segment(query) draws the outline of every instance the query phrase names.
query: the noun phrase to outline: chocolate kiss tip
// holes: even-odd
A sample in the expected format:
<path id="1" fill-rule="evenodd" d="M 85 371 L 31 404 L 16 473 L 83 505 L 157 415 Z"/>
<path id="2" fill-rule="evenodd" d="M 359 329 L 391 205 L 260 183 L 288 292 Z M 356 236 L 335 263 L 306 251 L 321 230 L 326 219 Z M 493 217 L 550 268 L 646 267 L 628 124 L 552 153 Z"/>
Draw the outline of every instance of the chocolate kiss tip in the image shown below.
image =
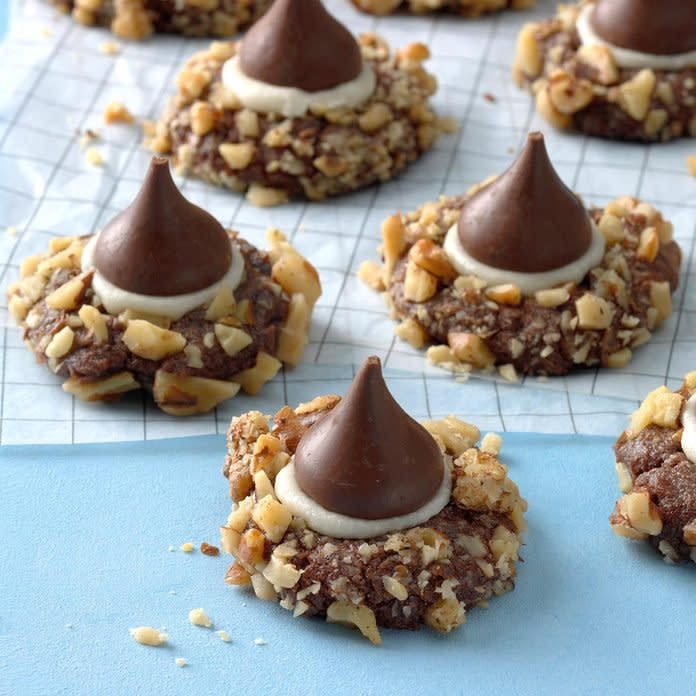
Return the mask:
<path id="1" fill-rule="evenodd" d="M 617 46 L 645 53 L 660 55 L 672 55 L 696 50 L 696 0 L 610 0 L 598 0 L 591 16 L 591 24 L 599 36 Z"/>
<path id="2" fill-rule="evenodd" d="M 188 201 L 177 188 L 171 176 L 168 159 L 154 156 L 140 190 L 130 206 L 113 218 L 103 229 L 98 238 L 95 250 L 95 267 L 106 279 L 123 290 L 151 296 L 171 296 L 193 292 L 209 287 L 221 279 L 228 272 L 232 258 L 230 241 L 222 225 L 209 213 Z"/>
<path id="3" fill-rule="evenodd" d="M 559 178 L 549 159 L 542 133 L 532 132 L 528 137 L 526 144 L 512 165 L 495 180 L 467 199 L 461 211 L 458 223 L 459 240 L 464 250 L 476 260 L 492 267 L 513 272 L 533 273 L 554 270 L 575 261 L 587 251 L 592 241 L 592 228 L 588 214 L 580 200 Z"/>
<path id="4" fill-rule="evenodd" d="M 445 471 L 442 453 L 430 434 L 401 408 L 389 392 L 383 378 L 379 358 L 370 356 L 359 370 L 346 394 L 336 407 L 309 429 L 301 439 L 295 454 L 295 474 L 299 485 L 306 494 L 328 510 L 361 519 L 381 519 L 410 513 L 420 508 L 434 496 L 442 482 Z"/>
<path id="5" fill-rule="evenodd" d="M 362 71 L 362 56 L 359 45 L 349 30 L 329 14 L 320 0 L 276 0 L 266 14 L 254 24 L 243 39 L 240 51 L 240 65 L 243 72 L 248 76 L 268 84 L 298 88 L 308 92 L 315 92 L 328 89 L 355 79 Z"/>

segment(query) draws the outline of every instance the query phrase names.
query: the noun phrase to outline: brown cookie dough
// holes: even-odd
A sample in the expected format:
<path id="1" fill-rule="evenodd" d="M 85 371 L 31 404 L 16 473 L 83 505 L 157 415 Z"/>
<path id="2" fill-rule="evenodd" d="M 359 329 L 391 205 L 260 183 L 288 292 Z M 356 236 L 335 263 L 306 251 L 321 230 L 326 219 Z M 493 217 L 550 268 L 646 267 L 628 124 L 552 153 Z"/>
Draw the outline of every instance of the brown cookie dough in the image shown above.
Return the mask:
<path id="1" fill-rule="evenodd" d="M 503 10 L 508 8 L 519 9 L 527 9 L 535 4 L 537 0 L 351 0 L 358 10 L 377 15 L 387 15 L 399 11 L 406 11 L 416 14 L 424 14 L 439 11 L 445 11 L 468 17 L 477 17 L 485 13 Z"/>
<path id="2" fill-rule="evenodd" d="M 423 44 L 411 44 L 392 55 L 386 43 L 374 34 L 365 34 L 359 39 L 364 60 L 374 68 L 377 78 L 376 92 L 359 107 L 333 110 L 313 109 L 304 117 L 286 118 L 278 114 L 257 112 L 242 106 L 237 98 L 221 81 L 221 70 L 225 61 L 236 54 L 238 47 L 235 43 L 217 43 L 190 58 L 177 78 L 179 90 L 146 140 L 146 145 L 161 154 L 171 154 L 179 171 L 237 191 L 247 191 L 247 197 L 254 205 L 265 206 L 283 203 L 294 197 L 304 197 L 315 200 L 356 190 L 377 182 L 391 179 L 431 146 L 448 122 L 439 123 L 427 100 L 436 90 L 436 79 L 422 68 L 422 63 L 430 54 Z"/>
<path id="3" fill-rule="evenodd" d="M 156 405 L 171 415 L 188 415 L 210 411 L 220 402 L 234 396 L 241 387 L 253 395 L 286 363 L 297 364 L 304 348 L 312 308 L 321 291 L 317 271 L 287 243 L 278 229 L 268 233 L 270 250 L 264 254 L 229 230 L 230 239 L 236 239 L 245 262 L 245 277 L 232 296 L 222 291 L 213 301 L 174 320 L 127 311 L 115 316 L 107 313 L 92 288 L 93 272 L 81 272 L 81 254 L 90 237 L 58 237 L 50 241 L 48 252 L 27 258 L 21 265 L 21 279 L 8 288 L 9 310 L 24 331 L 24 340 L 38 360 L 64 379 L 63 389 L 87 401 L 112 399 L 125 392 L 143 388 L 152 392 Z"/>
<path id="4" fill-rule="evenodd" d="M 576 4 L 560 4 L 554 18 L 525 25 L 519 35 L 512 73 L 516 83 L 527 88 L 535 95 L 536 107 L 540 114 L 554 126 L 563 130 L 574 129 L 591 135 L 616 139 L 646 141 L 665 141 L 682 136 L 696 137 L 696 66 L 678 70 L 627 69 L 617 66 L 609 50 L 601 45 L 582 46 L 576 28 L 578 13 L 588 2 Z"/>
<path id="5" fill-rule="evenodd" d="M 79 23 L 88 26 L 96 25 L 109 27 L 113 33 L 125 39 L 141 40 L 155 33 L 178 33 L 190 36 L 203 37 L 209 36 L 230 37 L 245 29 L 261 15 L 271 4 L 271 0 L 185 0 L 181 2 L 177 0 L 50 0 L 48 1 L 62 11 L 70 14 Z"/>
<path id="6" fill-rule="evenodd" d="M 327 620 L 356 626 L 372 643 L 380 643 L 379 626 L 414 630 L 424 624 L 447 633 L 464 622 L 466 612 L 491 597 L 513 589 L 522 531 L 526 528 L 523 516 L 527 506 L 492 448 L 475 448 L 479 430 L 453 417 L 423 423 L 442 450 L 454 459 L 452 496 L 443 510 L 422 525 L 370 539 L 336 539 L 313 532 L 274 497 L 274 476 L 289 462 L 304 432 L 341 399 L 336 396 L 321 396 L 294 409 L 285 406 L 271 418 L 252 411 L 232 420 L 228 433 L 228 454 L 223 471 L 229 482 L 234 506 L 222 533 L 223 547 L 236 557 L 225 578 L 230 585 L 251 585 L 258 598 L 277 601 L 296 616 L 325 616 Z"/>
<path id="7" fill-rule="evenodd" d="M 632 416 L 630 427 L 621 434 L 614 446 L 619 485 L 624 495 L 619 499 L 609 520 L 615 533 L 626 538 L 649 541 L 668 561 L 678 562 L 684 560 L 696 562 L 696 464 L 688 459 L 682 448 L 681 441 L 683 429 L 682 416 L 685 403 L 696 391 L 696 372 L 688 373 L 681 388 L 673 393 L 664 386 L 651 392 Z"/>
<path id="8" fill-rule="evenodd" d="M 456 223 L 465 200 L 488 182 L 484 182 L 461 197 L 443 197 L 409 214 L 392 216 L 383 223 L 382 267 L 369 261 L 362 265 L 358 275 L 371 287 L 384 293 L 393 316 L 401 321 L 394 332 L 418 349 L 434 342 L 427 354 L 430 361 L 452 370 L 466 372 L 472 368 L 491 369 L 496 364 L 506 378 L 516 379 L 516 373 L 556 376 L 566 374 L 574 369 L 593 366 L 623 367 L 630 361 L 633 349 L 649 340 L 653 331 L 672 313 L 671 292 L 677 287 L 681 253 L 672 237 L 672 226 L 651 206 L 628 196 L 615 200 L 605 207 L 588 210 L 606 239 L 606 252 L 601 265 L 588 273 L 580 284 L 571 283 L 537 292 L 526 298 L 517 286 L 510 284 L 489 287 L 480 277 L 458 275 L 441 247 L 449 227 Z"/>

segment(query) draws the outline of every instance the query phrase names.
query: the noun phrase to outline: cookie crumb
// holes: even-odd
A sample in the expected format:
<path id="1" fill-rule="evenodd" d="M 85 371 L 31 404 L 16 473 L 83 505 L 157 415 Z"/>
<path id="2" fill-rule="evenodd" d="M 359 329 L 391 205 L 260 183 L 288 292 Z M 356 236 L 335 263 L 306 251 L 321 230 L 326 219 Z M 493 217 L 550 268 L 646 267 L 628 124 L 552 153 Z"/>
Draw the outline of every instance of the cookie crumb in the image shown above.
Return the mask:
<path id="1" fill-rule="evenodd" d="M 100 44 L 99 49 L 100 52 L 106 55 L 116 55 L 120 53 L 121 47 L 119 43 L 114 41 L 107 41 Z"/>
<path id="2" fill-rule="evenodd" d="M 18 232 L 17 227 L 15 226 L 8 226 L 6 229 L 6 233 L 11 236 L 16 236 Z"/>
<path id="3" fill-rule="evenodd" d="M 174 661 L 177 666 L 181 668 L 185 667 L 188 663 L 186 658 L 181 657 L 177 657 Z"/>
<path id="4" fill-rule="evenodd" d="M 203 608 L 195 608 L 190 611 L 188 615 L 189 621 L 194 625 L 209 628 L 213 625 L 211 620 Z"/>
<path id="5" fill-rule="evenodd" d="M 176 551 L 176 547 L 172 545 L 171 544 L 168 548 L 169 553 L 170 552 L 174 552 Z"/>
<path id="6" fill-rule="evenodd" d="M 204 555 L 213 556 L 219 556 L 220 551 L 218 547 L 210 544 L 204 541 L 200 546 L 200 550 Z"/>
<path id="7" fill-rule="evenodd" d="M 267 641 L 264 638 L 260 637 L 256 637 L 253 642 L 257 646 L 262 646 L 267 645 Z"/>
<path id="8" fill-rule="evenodd" d="M 497 101 L 497 97 L 491 93 L 487 92 L 483 94 L 484 99 L 490 103 L 496 103 Z"/>
<path id="9" fill-rule="evenodd" d="M 129 633 L 135 641 L 143 645 L 154 646 L 158 646 L 167 642 L 168 638 L 167 634 L 159 631 L 153 627 L 143 626 L 129 629 Z"/>
<path id="10" fill-rule="evenodd" d="M 687 158 L 687 168 L 689 172 L 692 176 L 696 177 L 696 155 L 688 155 Z"/>
<path id="11" fill-rule="evenodd" d="M 135 118 L 133 115 L 121 101 L 111 101 L 106 107 L 103 114 L 104 121 L 108 124 L 119 123 L 125 123 L 129 124 L 134 122 Z"/>
<path id="12" fill-rule="evenodd" d="M 185 553 L 190 553 L 194 551 L 194 545 L 190 542 L 185 542 L 180 546 L 180 550 L 184 552 Z"/>
<path id="13" fill-rule="evenodd" d="M 99 167 L 103 165 L 103 158 L 100 152 L 96 148 L 90 147 L 85 152 L 85 157 L 87 162 L 92 166 Z"/>
<path id="14" fill-rule="evenodd" d="M 225 630 L 219 630 L 215 632 L 218 637 L 224 642 L 230 642 L 231 640 L 230 634 Z"/>

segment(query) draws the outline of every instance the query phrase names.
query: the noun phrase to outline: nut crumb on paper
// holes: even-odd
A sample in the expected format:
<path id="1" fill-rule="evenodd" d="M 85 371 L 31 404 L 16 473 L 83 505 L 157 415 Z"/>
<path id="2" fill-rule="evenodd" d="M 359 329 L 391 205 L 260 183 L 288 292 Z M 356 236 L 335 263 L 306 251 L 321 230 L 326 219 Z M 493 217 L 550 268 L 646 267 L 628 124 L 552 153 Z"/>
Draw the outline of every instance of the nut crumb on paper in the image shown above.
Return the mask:
<path id="1" fill-rule="evenodd" d="M 690 155 L 686 157 L 687 161 L 687 168 L 689 172 L 692 176 L 696 177 L 696 155 Z"/>
<path id="2" fill-rule="evenodd" d="M 182 668 L 186 666 L 187 666 L 188 662 L 186 658 L 181 657 L 177 657 L 174 661 L 177 666 Z"/>
<path id="3" fill-rule="evenodd" d="M 103 54 L 108 55 L 115 55 L 119 54 L 121 50 L 121 46 L 118 42 L 114 41 L 106 41 L 101 43 L 99 47 L 99 51 Z"/>
<path id="4" fill-rule="evenodd" d="M 11 236 L 15 236 L 18 234 L 18 230 L 16 226 L 8 226 L 6 229 L 6 233 Z"/>
<path id="5" fill-rule="evenodd" d="M 104 162 L 103 158 L 100 152 L 94 147 L 89 147 L 85 152 L 85 156 L 86 160 L 89 164 L 93 166 L 98 167 L 102 166 Z"/>
<path id="6" fill-rule="evenodd" d="M 190 542 L 185 542 L 180 546 L 180 550 L 184 552 L 185 553 L 192 553 L 194 550 L 194 545 Z"/>
<path id="7" fill-rule="evenodd" d="M 167 634 L 160 631 L 152 627 L 146 626 L 142 626 L 129 629 L 130 634 L 135 641 L 143 645 L 152 646 L 158 646 L 167 642 L 168 638 Z"/>
<path id="8" fill-rule="evenodd" d="M 210 628 L 213 624 L 211 620 L 203 608 L 196 608 L 191 610 L 188 615 L 189 621 L 194 625 L 203 627 Z"/>
<path id="9" fill-rule="evenodd" d="M 105 108 L 103 115 L 104 120 L 106 124 L 121 123 L 129 124 L 135 122 L 135 117 L 121 101 L 116 100 L 109 103 Z"/>
<path id="10" fill-rule="evenodd" d="M 267 645 L 267 641 L 264 638 L 260 637 L 256 637 L 253 642 L 257 646 L 262 646 Z"/>

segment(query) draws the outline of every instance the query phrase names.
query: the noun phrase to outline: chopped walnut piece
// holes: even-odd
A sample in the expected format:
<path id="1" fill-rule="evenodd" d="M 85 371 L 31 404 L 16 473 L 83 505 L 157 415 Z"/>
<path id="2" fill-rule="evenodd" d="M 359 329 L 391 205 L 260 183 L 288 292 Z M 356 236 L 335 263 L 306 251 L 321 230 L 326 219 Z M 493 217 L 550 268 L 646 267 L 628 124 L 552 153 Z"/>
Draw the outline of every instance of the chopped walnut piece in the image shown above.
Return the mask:
<path id="1" fill-rule="evenodd" d="M 371 609 L 363 604 L 356 604 L 346 601 L 334 601 L 327 609 L 327 622 L 340 623 L 357 627 L 363 635 L 374 644 L 381 644 L 381 637 L 377 625 L 374 613 Z"/>
<path id="2" fill-rule="evenodd" d="M 484 368 L 495 364 L 495 357 L 482 338 L 475 334 L 462 332 L 448 334 L 448 343 L 453 354 L 456 359 L 473 365 L 478 368 Z"/>
<path id="3" fill-rule="evenodd" d="M 128 371 L 123 371 L 100 380 L 90 380 L 86 378 L 81 378 L 73 376 L 64 382 L 62 386 L 63 390 L 85 401 L 93 401 L 106 400 L 117 396 L 123 393 L 140 388 L 140 384 L 135 380 L 133 374 Z"/>
<path id="4" fill-rule="evenodd" d="M 287 507 L 270 496 L 267 496 L 256 503 L 252 512 L 252 519 L 263 531 L 272 542 L 277 543 L 281 540 L 287 529 L 293 516 Z"/>
<path id="5" fill-rule="evenodd" d="M 282 363 L 274 357 L 262 351 L 257 354 L 257 360 L 255 366 L 239 373 L 235 375 L 235 379 L 247 394 L 256 394 L 266 382 L 273 378 L 282 366 Z"/>
<path id="6" fill-rule="evenodd" d="M 203 608 L 196 608 L 189 611 L 188 616 L 190 623 L 197 626 L 208 628 L 212 627 L 213 623 Z"/>
<path id="7" fill-rule="evenodd" d="M 607 301 L 600 297 L 591 293 L 587 292 L 575 302 L 580 329 L 605 329 L 610 326 L 614 313 L 611 307 Z"/>
<path id="8" fill-rule="evenodd" d="M 149 360 L 160 360 L 170 355 L 182 351 L 187 342 L 182 334 L 164 329 L 145 320 L 135 319 L 130 321 L 122 336 L 122 340 L 132 353 Z"/>
<path id="9" fill-rule="evenodd" d="M 210 544 L 204 541 L 200 546 L 200 550 L 202 554 L 210 556 L 218 556 L 220 551 L 218 547 Z"/>
<path id="10" fill-rule="evenodd" d="M 160 408 L 171 415 L 191 415 L 210 411 L 221 401 L 234 397 L 239 390 L 240 385 L 236 382 L 172 374 L 159 369 L 155 374 L 153 389 L 154 398 Z"/>

